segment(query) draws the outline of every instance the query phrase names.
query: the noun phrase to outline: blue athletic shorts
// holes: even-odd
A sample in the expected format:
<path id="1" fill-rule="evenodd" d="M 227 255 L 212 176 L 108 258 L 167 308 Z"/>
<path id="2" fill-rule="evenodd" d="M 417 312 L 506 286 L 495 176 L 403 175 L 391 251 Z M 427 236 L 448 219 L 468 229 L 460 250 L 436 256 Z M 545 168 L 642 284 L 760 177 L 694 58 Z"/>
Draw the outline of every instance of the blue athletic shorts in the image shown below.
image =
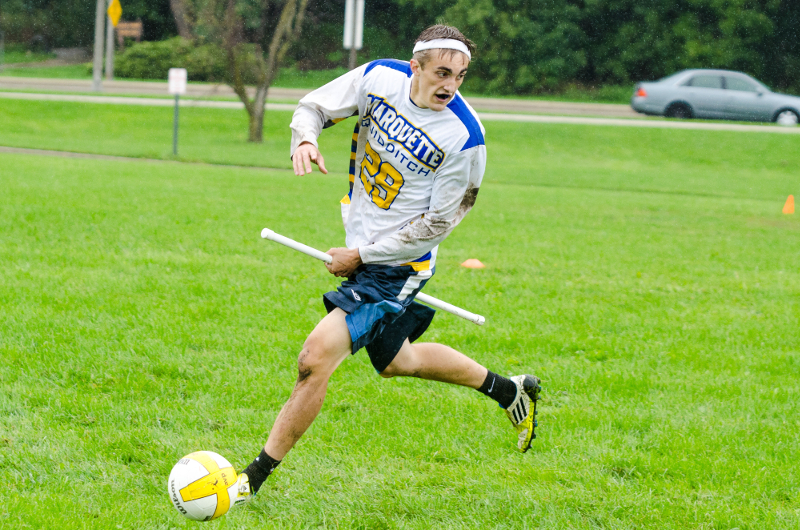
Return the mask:
<path id="1" fill-rule="evenodd" d="M 351 337 L 353 354 L 365 346 L 374 368 L 380 373 L 384 371 L 396 356 L 407 337 L 412 343 L 423 334 L 432 321 L 435 311 L 430 307 L 417 303 L 413 299 L 431 276 L 430 272 L 417 273 L 411 266 L 360 265 L 353 276 L 344 281 L 336 290 L 325 294 L 323 300 L 327 311 L 331 312 L 336 306 L 347 312 L 346 321 Z"/>

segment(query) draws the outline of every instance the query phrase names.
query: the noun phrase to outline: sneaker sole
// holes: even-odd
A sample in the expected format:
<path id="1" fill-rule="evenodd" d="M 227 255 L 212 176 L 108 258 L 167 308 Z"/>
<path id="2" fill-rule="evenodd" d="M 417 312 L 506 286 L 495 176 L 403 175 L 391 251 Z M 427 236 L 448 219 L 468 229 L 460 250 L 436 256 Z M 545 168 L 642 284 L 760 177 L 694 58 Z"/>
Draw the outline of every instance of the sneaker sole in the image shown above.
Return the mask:
<path id="1" fill-rule="evenodd" d="M 526 439 L 524 447 L 519 450 L 523 453 L 527 452 L 531 445 L 532 440 L 536 438 L 535 429 L 538 425 L 536 418 L 537 414 L 537 404 L 540 392 L 541 392 L 540 379 L 532 375 L 530 383 L 528 378 L 526 378 L 523 383 L 523 389 L 531 400 L 533 405 L 527 419 L 531 419 L 531 428 Z"/>

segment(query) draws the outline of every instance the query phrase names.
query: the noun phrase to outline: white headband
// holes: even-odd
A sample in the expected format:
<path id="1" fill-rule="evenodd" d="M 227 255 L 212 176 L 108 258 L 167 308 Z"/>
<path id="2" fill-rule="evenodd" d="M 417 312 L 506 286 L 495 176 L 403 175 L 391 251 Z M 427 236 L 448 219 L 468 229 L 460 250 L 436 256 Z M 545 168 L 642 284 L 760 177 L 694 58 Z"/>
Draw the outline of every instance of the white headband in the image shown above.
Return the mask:
<path id="1" fill-rule="evenodd" d="M 421 41 L 416 43 L 413 49 L 413 53 L 420 51 L 431 49 L 451 49 L 459 51 L 467 55 L 468 59 L 471 59 L 471 53 L 465 44 L 460 41 L 453 39 L 435 39 L 427 41 Z"/>

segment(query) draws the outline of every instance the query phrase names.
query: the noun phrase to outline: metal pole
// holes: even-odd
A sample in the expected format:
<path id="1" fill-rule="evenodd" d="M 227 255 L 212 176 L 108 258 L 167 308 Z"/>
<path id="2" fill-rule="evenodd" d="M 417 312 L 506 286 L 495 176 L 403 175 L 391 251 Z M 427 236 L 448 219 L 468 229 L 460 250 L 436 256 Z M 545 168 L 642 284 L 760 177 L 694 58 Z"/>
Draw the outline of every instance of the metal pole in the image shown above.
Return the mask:
<path id="1" fill-rule="evenodd" d="M 354 70 L 356 62 L 355 37 L 355 20 L 356 16 L 355 11 L 355 0 L 346 0 L 345 5 L 345 11 L 343 31 L 343 48 L 350 50 L 349 59 L 349 70 Z"/>
<path id="2" fill-rule="evenodd" d="M 355 69 L 357 64 L 357 55 L 356 38 L 357 30 L 358 18 L 356 14 L 357 6 L 357 0 L 354 0 L 353 5 L 353 11 L 351 19 L 352 25 L 352 45 L 350 50 L 349 63 L 349 70 Z"/>
<path id="3" fill-rule="evenodd" d="M 356 51 L 356 52 L 352 54 L 352 63 L 351 70 L 357 67 L 357 51 L 361 49 L 362 48 L 365 0 L 355 0 L 355 10 L 353 19 L 353 47 Z"/>
<path id="4" fill-rule="evenodd" d="M 93 65 L 93 76 L 92 91 L 102 92 L 103 47 L 103 42 L 104 24 L 106 16 L 105 11 L 105 0 L 97 0 L 95 27 Z"/>
<path id="5" fill-rule="evenodd" d="M 357 64 L 357 51 L 362 48 L 363 34 L 363 25 L 365 4 L 364 0 L 348 0 L 346 7 L 348 10 L 345 17 L 345 24 L 350 23 L 348 35 L 350 44 L 349 69 L 352 70 L 356 68 Z M 345 41 L 349 41 L 346 36 Z"/>
<path id="6" fill-rule="evenodd" d="M 110 17 L 106 17 L 107 24 L 106 39 L 105 75 L 107 80 L 113 80 L 114 64 L 114 53 L 115 49 L 114 42 L 114 33 L 115 29 Z M 110 0 L 109 1 L 110 6 Z"/>
<path id="7" fill-rule="evenodd" d="M 357 51 L 354 46 L 350 49 L 349 60 L 349 70 L 352 70 L 356 68 L 357 56 Z"/>
<path id="8" fill-rule="evenodd" d="M 173 134 L 173 155 L 177 157 L 178 133 L 179 109 L 179 96 L 177 93 L 175 96 L 174 123 Z"/>

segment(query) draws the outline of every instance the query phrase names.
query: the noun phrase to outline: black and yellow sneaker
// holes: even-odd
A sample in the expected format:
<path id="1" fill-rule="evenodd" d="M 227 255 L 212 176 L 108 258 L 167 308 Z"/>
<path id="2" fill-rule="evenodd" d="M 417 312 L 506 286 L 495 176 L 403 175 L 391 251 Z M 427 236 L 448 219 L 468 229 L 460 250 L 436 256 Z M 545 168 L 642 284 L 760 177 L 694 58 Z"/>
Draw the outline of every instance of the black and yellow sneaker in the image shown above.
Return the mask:
<path id="1" fill-rule="evenodd" d="M 520 375 L 509 378 L 517 385 L 517 396 L 509 407 L 504 410 L 518 433 L 518 449 L 523 453 L 529 449 L 532 441 L 536 437 L 535 429 L 537 425 L 536 416 L 537 412 L 536 407 L 541 389 L 540 384 L 540 379 L 532 375 Z"/>

